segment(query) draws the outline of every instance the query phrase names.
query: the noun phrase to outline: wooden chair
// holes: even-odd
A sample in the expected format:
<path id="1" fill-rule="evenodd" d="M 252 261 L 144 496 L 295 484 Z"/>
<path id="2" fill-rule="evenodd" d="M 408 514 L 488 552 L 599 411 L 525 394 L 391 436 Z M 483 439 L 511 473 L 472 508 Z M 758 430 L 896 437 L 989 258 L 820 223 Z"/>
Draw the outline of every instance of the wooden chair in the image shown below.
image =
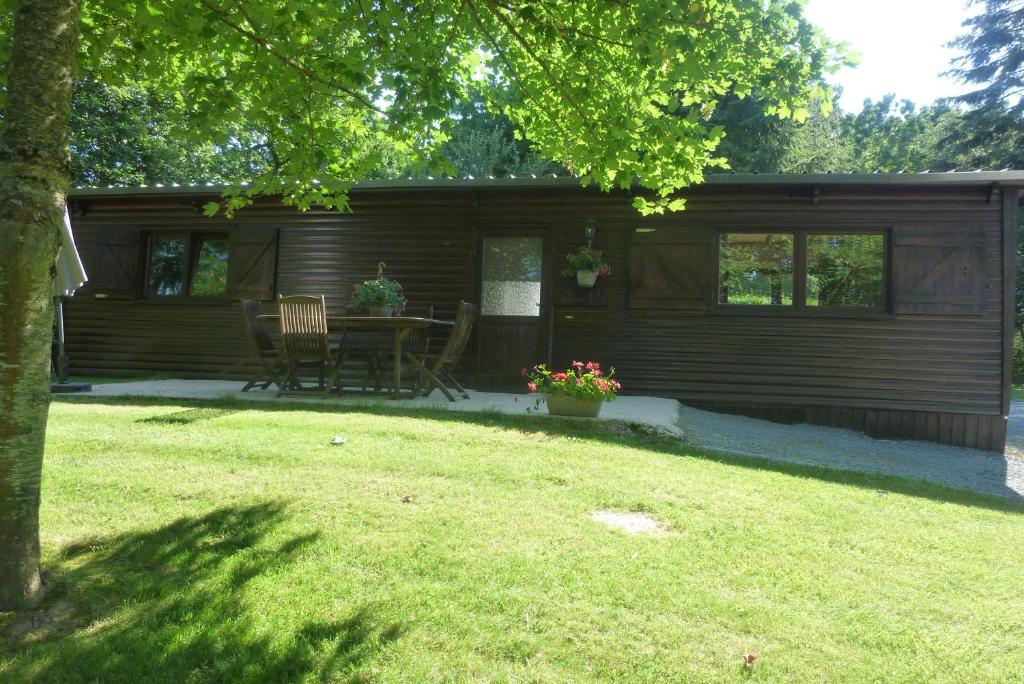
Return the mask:
<path id="1" fill-rule="evenodd" d="M 341 381 L 341 374 L 347 361 L 351 357 L 364 357 L 367 371 L 363 378 L 362 390 L 365 392 L 370 384 L 374 385 L 376 393 L 381 391 L 382 383 L 378 350 L 382 344 L 391 339 L 391 335 L 385 332 L 370 330 L 351 329 L 343 331 L 338 351 L 337 372 L 339 377 L 338 390 L 340 395 L 342 390 Z M 345 310 L 345 317 L 361 315 L 353 307 L 349 306 Z"/>
<path id="2" fill-rule="evenodd" d="M 243 393 L 260 384 L 262 389 L 266 389 L 272 384 L 281 387 L 286 370 L 286 364 L 281 352 L 274 345 L 266 326 L 258 318 L 262 313 L 262 306 L 259 301 L 251 300 L 242 300 L 241 304 L 243 319 L 250 344 L 250 348 L 259 364 L 259 370 L 242 389 Z"/>
<path id="3" fill-rule="evenodd" d="M 419 395 L 422 390 L 425 396 L 433 387 L 437 387 L 451 402 L 457 400 L 438 376 L 443 376 L 444 380 L 453 387 L 465 398 L 469 398 L 468 392 L 455 380 L 451 373 L 461 357 L 469 338 L 477 308 L 471 303 L 461 302 L 457 311 L 453 327 L 443 348 L 438 354 L 433 354 L 428 351 L 406 353 L 406 358 L 419 368 L 421 378 L 417 383 L 415 394 Z M 430 383 L 427 387 L 423 387 L 424 382 Z"/>
<path id="4" fill-rule="evenodd" d="M 278 397 L 287 390 L 303 390 L 298 374 L 301 365 L 314 366 L 318 369 L 319 382 L 318 386 L 327 396 L 336 380 L 335 365 L 332 358 L 328 336 L 325 301 L 323 296 L 278 296 L 282 344 L 287 367 L 286 379 L 279 392 Z"/>

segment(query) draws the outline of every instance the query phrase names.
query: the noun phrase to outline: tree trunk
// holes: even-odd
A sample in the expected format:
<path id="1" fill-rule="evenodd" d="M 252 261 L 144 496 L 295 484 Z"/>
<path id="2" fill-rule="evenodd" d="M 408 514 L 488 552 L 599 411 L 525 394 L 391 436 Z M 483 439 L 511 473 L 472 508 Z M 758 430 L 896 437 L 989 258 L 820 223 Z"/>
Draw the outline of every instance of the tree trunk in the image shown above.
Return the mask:
<path id="1" fill-rule="evenodd" d="M 20 0 L 15 11 L 11 51 L 6 70 L 7 99 L 0 131 L 0 611 L 28 604 L 38 595 L 41 585 L 39 565 L 39 513 L 41 473 L 49 397 L 50 350 L 53 318 L 52 287 L 59 232 L 70 179 L 68 129 L 76 60 L 79 13 L 79 0 Z"/>

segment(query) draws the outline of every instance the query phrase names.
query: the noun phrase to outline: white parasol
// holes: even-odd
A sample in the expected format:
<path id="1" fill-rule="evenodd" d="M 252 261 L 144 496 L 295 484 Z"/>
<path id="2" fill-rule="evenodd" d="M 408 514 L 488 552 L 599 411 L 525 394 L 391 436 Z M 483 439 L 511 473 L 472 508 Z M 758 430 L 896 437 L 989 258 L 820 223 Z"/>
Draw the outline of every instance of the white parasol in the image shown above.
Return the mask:
<path id="1" fill-rule="evenodd" d="M 56 273 L 53 286 L 53 297 L 73 296 L 74 292 L 84 284 L 88 279 L 75 244 L 69 214 L 65 207 L 64 218 L 60 228 L 61 234 L 61 243 L 55 263 Z"/>
<path id="2" fill-rule="evenodd" d="M 50 385 L 53 390 L 63 392 L 89 390 L 89 385 L 74 384 L 68 383 L 68 358 L 65 352 L 65 337 L 63 307 L 63 297 L 73 295 L 88 279 L 75 244 L 69 214 L 65 206 L 64 219 L 60 227 L 61 241 L 55 263 L 55 276 L 52 291 L 56 306 L 57 338 L 58 345 L 57 366 L 58 383 Z"/>

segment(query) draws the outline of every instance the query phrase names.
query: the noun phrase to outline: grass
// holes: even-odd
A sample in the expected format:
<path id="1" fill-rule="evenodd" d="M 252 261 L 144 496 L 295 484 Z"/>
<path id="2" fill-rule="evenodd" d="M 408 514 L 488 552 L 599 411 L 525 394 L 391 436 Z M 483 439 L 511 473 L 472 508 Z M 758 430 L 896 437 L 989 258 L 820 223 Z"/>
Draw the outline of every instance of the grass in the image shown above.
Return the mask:
<path id="1" fill-rule="evenodd" d="M 7 645 L 0 653 L 0 682 L 447 681 L 1011 681 L 1024 672 L 1024 508 L 1011 503 L 909 481 L 706 454 L 640 433 L 567 421 L 378 408 L 334 412 L 295 406 L 258 407 L 237 403 L 74 399 L 55 400 L 51 410 L 41 527 L 50 592 L 40 608 L 25 614 L 0 614 Z M 591 520 L 591 510 L 647 511 L 669 530 L 664 536 L 632 536 Z M 761 654 L 751 670 L 740 663 L 748 650 Z M 334 434 L 348 437 L 344 447 L 328 444 Z"/>

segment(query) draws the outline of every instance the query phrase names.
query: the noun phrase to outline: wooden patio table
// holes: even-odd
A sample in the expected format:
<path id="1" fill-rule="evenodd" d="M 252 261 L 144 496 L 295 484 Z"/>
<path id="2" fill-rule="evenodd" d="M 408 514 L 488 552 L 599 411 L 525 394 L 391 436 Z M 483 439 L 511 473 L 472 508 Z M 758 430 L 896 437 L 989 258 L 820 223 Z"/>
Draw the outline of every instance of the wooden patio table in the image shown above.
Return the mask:
<path id="1" fill-rule="evenodd" d="M 401 371 L 403 353 L 402 346 L 405 339 L 415 330 L 426 329 L 433 326 L 452 326 L 455 322 L 428 318 L 403 316 L 389 317 L 359 316 L 327 316 L 328 332 L 342 332 L 349 329 L 384 331 L 393 331 L 394 377 L 391 399 L 397 399 L 400 395 Z M 279 322 L 279 315 L 266 314 L 256 317 L 262 320 Z"/>

